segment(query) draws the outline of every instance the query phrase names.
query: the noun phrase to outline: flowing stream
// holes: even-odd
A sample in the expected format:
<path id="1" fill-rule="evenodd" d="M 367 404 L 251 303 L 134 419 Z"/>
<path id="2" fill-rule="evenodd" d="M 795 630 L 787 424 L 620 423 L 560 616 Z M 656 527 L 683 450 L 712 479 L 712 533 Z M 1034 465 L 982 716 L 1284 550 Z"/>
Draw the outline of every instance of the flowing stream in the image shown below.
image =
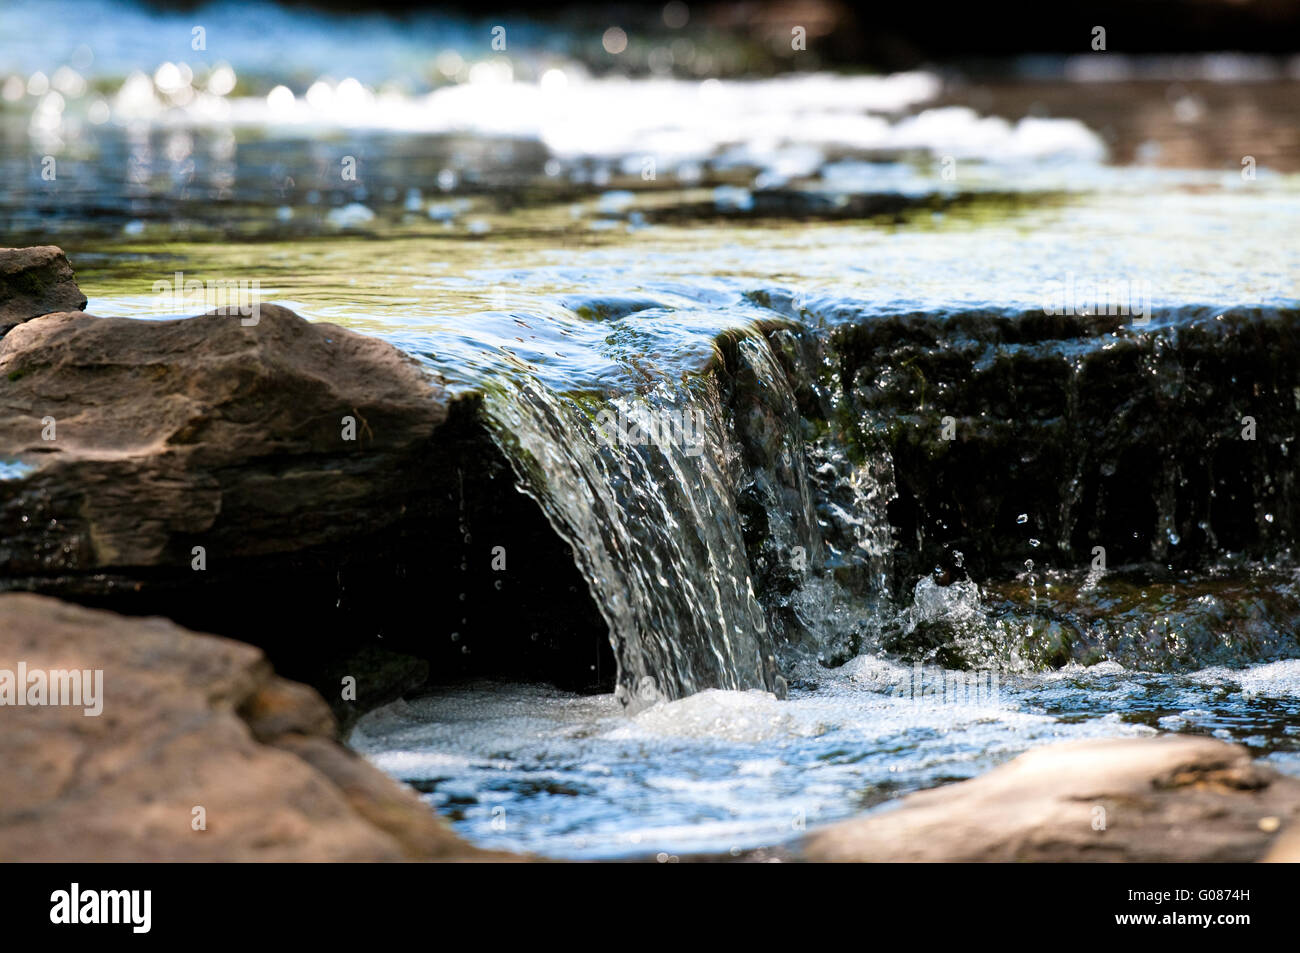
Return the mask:
<path id="1" fill-rule="evenodd" d="M 610 692 L 578 696 L 542 684 L 480 679 L 439 685 L 363 716 L 348 741 L 386 771 L 412 784 L 475 843 L 567 857 L 726 855 L 786 843 L 811 826 L 874 808 L 910 791 L 973 776 L 1035 745 L 1068 738 L 1187 731 L 1237 740 L 1284 771 L 1300 774 L 1300 581 L 1294 559 L 1300 305 L 1300 178 L 1284 161 L 1243 174 L 1234 154 L 1211 169 L 1108 162 L 1111 151 L 1157 156 L 1159 142 L 1111 143 L 1098 126 L 1067 115 L 1004 117 L 940 99 L 945 81 L 930 73 L 853 77 L 814 73 L 749 80 L 591 76 L 577 51 L 420 60 L 433 35 L 452 52 L 473 46 L 477 23 L 368 24 L 369 42 L 388 51 L 386 76 L 352 59 L 345 25 L 269 6 L 245 21 L 211 7 L 211 34 L 244 37 L 239 47 L 141 68 L 135 30 L 182 21 L 109 0 L 65 0 L 67 16 L 50 18 L 52 62 L 0 46 L 0 222 L 8 244 L 61 243 L 96 314 L 159 318 L 198 313 L 183 279 L 234 280 L 304 315 L 380 336 L 421 360 L 456 396 L 481 398 L 481 425 L 573 559 L 606 626 L 618 669 Z M 1258 86 L 1279 128 L 1296 128 L 1294 81 Z M 317 39 L 288 58 L 258 38 L 289 23 Z M 65 25 L 80 18 L 114 39 L 88 58 Z M 0 23 L 22 31 L 47 17 L 24 1 L 0 12 Z M 429 639 L 442 638 L 447 606 L 429 606 Z M 1136 86 L 1153 114 L 1170 108 L 1162 92 Z M 1051 93 L 1085 101 L 1088 92 L 1063 83 Z M 1286 142 L 1260 144 L 1261 155 L 1286 156 Z"/>

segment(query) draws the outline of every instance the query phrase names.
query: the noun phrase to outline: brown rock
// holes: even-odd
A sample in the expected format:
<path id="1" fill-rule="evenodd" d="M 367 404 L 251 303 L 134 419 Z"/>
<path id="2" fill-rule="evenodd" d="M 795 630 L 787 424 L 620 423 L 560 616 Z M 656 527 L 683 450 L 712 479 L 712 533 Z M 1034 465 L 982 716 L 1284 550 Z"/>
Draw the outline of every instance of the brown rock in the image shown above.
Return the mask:
<path id="1" fill-rule="evenodd" d="M 32 501 L 26 521 L 5 524 L 7 542 L 0 573 L 117 568 L 190 565 L 190 540 L 199 533 L 227 559 L 335 542 L 394 518 L 393 491 L 401 456 L 427 441 L 447 413 L 442 390 L 411 359 L 386 343 L 330 324 L 311 324 L 285 308 L 267 304 L 255 326 L 245 326 L 238 315 L 217 313 L 166 322 L 98 318 L 79 312 L 50 314 L 18 326 L 0 341 L 0 372 L 9 382 L 0 392 L 0 454 L 40 464 L 38 472 L 11 486 Z M 344 417 L 354 418 L 357 440 L 343 440 Z M 59 522 L 30 518 L 33 508 Z"/>
<path id="2" fill-rule="evenodd" d="M 416 362 L 387 343 L 333 325 L 310 323 L 285 308 L 263 303 L 254 325 L 236 311 L 168 321 L 98 318 L 78 311 L 50 314 L 25 322 L 0 339 L 0 460 L 18 460 L 34 468 L 18 479 L 0 480 L 0 590 L 27 590 L 134 614 L 156 614 L 268 648 L 281 667 L 301 677 L 315 677 L 304 667 L 403 624 L 380 620 L 401 577 L 396 565 L 411 565 L 435 548 L 423 543 L 437 506 L 454 518 L 454 500 L 434 490 L 439 477 L 450 479 L 432 439 L 449 412 L 446 393 Z M 404 533 L 415 540 L 404 553 L 394 553 Z M 311 652 L 301 652 L 303 633 L 312 633 Z M 412 569 L 418 579 L 435 575 Z"/>
<path id="3" fill-rule="evenodd" d="M 88 301 L 76 284 L 73 271 L 62 250 L 54 246 L 37 246 L 25 248 L 0 249 L 0 334 L 25 321 L 53 312 L 84 309 Z"/>
<path id="4" fill-rule="evenodd" d="M 1037 748 L 976 779 L 910 795 L 894 808 L 831 826 L 808 836 L 803 855 L 813 861 L 1017 861 L 1242 862 L 1262 859 L 1280 827 L 1300 823 L 1300 782 L 1252 761 L 1246 749 L 1202 736 L 1165 736 L 1161 738 L 1093 740 Z"/>
<path id="5" fill-rule="evenodd" d="M 333 722 L 322 699 L 308 688 L 279 679 L 258 649 L 232 640 L 191 633 L 161 618 L 133 619 L 26 594 L 0 595 L 0 670 L 90 669 L 103 671 L 102 714 L 88 717 L 83 706 L 0 707 L 0 861 L 371 861 L 520 859 L 473 849 L 451 833 L 411 790 L 395 782 L 333 740 Z M 206 811 L 206 830 L 192 830 L 195 806 Z"/>

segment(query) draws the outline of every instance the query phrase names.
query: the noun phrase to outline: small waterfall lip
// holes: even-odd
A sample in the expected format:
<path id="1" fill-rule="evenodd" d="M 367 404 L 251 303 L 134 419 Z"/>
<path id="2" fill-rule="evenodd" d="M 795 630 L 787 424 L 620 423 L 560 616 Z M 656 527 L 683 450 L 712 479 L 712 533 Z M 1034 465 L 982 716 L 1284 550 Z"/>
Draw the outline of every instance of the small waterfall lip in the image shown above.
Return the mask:
<path id="1" fill-rule="evenodd" d="M 685 285 L 653 296 L 561 295 L 540 309 L 535 301 L 516 309 L 483 311 L 442 320 L 433 328 L 436 351 L 424 346 L 410 348 L 455 395 L 467 395 L 512 383 L 535 381 L 553 392 L 595 399 L 652 389 L 661 381 L 706 375 L 718 362 L 720 342 L 731 336 L 754 334 L 783 321 L 769 311 L 753 306 L 738 291 L 698 290 L 698 299 L 685 297 Z"/>

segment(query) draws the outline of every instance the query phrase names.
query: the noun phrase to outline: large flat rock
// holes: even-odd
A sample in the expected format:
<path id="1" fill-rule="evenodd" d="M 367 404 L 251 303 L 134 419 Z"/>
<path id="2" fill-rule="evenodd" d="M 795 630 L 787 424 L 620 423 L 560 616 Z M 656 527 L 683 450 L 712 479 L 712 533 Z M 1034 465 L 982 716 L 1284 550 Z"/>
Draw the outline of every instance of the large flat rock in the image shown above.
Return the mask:
<path id="1" fill-rule="evenodd" d="M 85 705 L 0 707 L 0 861 L 352 861 L 475 860 L 508 857 L 475 850 L 451 833 L 409 788 L 399 785 L 336 742 L 330 709 L 311 688 L 278 678 L 259 649 L 228 639 L 192 633 L 160 618 L 131 619 L 30 594 L 0 595 L 0 671 L 89 670 L 102 670 L 102 713 L 88 716 Z M 195 808 L 202 808 L 206 829 L 195 830 Z"/>
<path id="2" fill-rule="evenodd" d="M 914 794 L 892 807 L 814 832 L 804 843 L 804 857 L 814 861 L 852 861 L 1024 862 L 1028 861 L 1251 862 L 1263 859 L 1280 832 L 1300 827 L 1300 781 L 1253 762 L 1245 748 L 1200 736 L 1166 736 L 1159 738 L 1079 741 L 1035 749 L 976 779 Z"/>

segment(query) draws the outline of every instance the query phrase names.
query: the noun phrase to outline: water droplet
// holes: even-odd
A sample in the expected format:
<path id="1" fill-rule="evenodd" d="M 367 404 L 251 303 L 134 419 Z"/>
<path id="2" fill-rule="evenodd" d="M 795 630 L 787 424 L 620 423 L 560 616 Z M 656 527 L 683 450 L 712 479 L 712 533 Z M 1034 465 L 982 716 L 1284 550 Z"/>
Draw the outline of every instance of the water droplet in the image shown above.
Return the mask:
<path id="1" fill-rule="evenodd" d="M 1028 515 L 1021 513 L 1017 518 L 1017 524 L 1024 524 L 1028 522 Z"/>
<path id="2" fill-rule="evenodd" d="M 1031 538 L 1029 541 L 1029 545 L 1034 548 L 1041 546 L 1041 541 L 1035 538 Z"/>

